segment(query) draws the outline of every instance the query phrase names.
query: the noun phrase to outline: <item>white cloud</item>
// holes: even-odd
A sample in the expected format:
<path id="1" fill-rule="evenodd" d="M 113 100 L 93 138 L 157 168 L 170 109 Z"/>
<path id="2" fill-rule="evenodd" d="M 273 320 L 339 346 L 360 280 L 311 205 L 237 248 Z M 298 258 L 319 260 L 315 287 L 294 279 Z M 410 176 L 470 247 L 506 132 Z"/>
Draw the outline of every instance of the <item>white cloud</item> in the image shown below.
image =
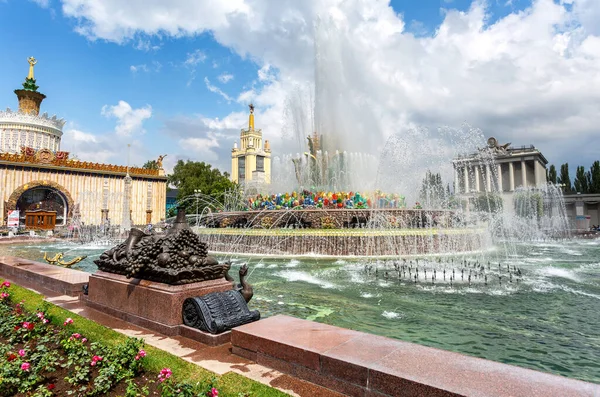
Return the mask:
<path id="1" fill-rule="evenodd" d="M 130 67 L 130 71 L 134 73 L 138 72 L 139 71 L 146 72 L 150 71 L 149 70 L 146 64 L 141 64 L 139 65 L 131 65 Z"/>
<path id="2" fill-rule="evenodd" d="M 107 117 L 113 117 L 117 119 L 117 123 L 115 131 L 118 135 L 125 136 L 131 136 L 132 134 L 145 132 L 142 127 L 143 121 L 150 118 L 152 114 L 152 109 L 150 105 L 147 105 L 141 108 L 133 109 L 127 102 L 120 100 L 118 104 L 113 106 L 105 105 L 102 107 L 101 114 Z"/>
<path id="3" fill-rule="evenodd" d="M 232 74 L 226 73 L 222 73 L 222 74 L 218 76 L 218 80 L 222 83 L 225 84 L 234 79 L 234 75 Z"/>
<path id="4" fill-rule="evenodd" d="M 133 65 L 130 66 L 130 70 L 132 73 L 143 72 L 148 72 L 153 71 L 158 72 L 162 69 L 162 65 L 161 63 L 157 61 L 153 61 L 150 67 L 147 64 Z"/>
<path id="5" fill-rule="evenodd" d="M 208 78 L 206 77 L 203 79 L 208 90 L 214 93 L 216 93 L 223 97 L 223 98 L 229 102 L 231 102 L 232 98 L 221 90 L 221 89 L 211 84 Z"/>
<path id="6" fill-rule="evenodd" d="M 50 0 L 30 0 L 30 1 L 35 3 L 41 7 L 44 8 L 48 8 L 50 4 Z"/>
<path id="7" fill-rule="evenodd" d="M 406 31 L 402 17 L 391 8 L 388 0 L 279 0 L 263 1 L 235 0 L 215 3 L 204 0 L 174 0 L 165 5 L 138 0 L 62 0 L 64 14 L 78 19 L 79 32 L 93 39 L 100 38 L 122 43 L 141 38 L 194 36 L 208 30 L 218 42 L 261 66 L 255 82 L 236 95 L 228 95 L 205 80 L 206 87 L 230 101 L 232 96 L 242 103 L 252 100 L 257 107 L 257 126 L 262 126 L 265 136 L 273 141 L 273 150 L 281 153 L 300 150 L 298 145 L 313 128 L 333 136 L 336 147 L 374 153 L 383 150 L 391 136 L 402 150 L 400 163 L 419 162 L 434 167 L 431 157 L 447 156 L 462 147 L 480 144 L 482 132 L 473 137 L 464 130 L 455 131 L 455 138 L 437 131 L 437 126 L 460 126 L 465 120 L 503 142 L 512 141 L 516 145 L 535 143 L 553 163 L 572 158 L 586 164 L 593 160 L 589 148 L 599 143 L 596 121 L 600 116 L 600 0 L 569 0 L 562 3 L 551 0 L 534 0 L 530 7 L 491 22 L 484 0 L 475 0 L 468 11 L 446 10 L 442 23 L 431 36 L 417 37 Z M 409 130 L 415 126 L 430 126 L 427 141 L 421 136 L 422 129 Z M 282 130 L 294 139 L 280 139 Z"/>
<path id="8" fill-rule="evenodd" d="M 192 67 L 196 66 L 196 65 L 205 61 L 207 57 L 202 51 L 197 49 L 193 52 L 187 54 L 187 57 L 184 63 L 185 66 Z"/>

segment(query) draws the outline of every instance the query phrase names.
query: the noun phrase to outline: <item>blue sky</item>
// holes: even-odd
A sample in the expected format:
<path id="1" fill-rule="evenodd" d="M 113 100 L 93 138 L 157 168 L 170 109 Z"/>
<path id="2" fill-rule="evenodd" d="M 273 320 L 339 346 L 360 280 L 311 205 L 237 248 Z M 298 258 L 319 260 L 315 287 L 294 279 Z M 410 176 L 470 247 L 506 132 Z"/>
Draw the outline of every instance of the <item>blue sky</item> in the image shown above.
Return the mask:
<path id="1" fill-rule="evenodd" d="M 132 160 L 136 165 L 168 152 L 168 167 L 177 159 L 189 158 L 212 163 L 225 171 L 230 171 L 228 153 L 246 119 L 247 103 L 257 102 L 257 124 L 273 142 L 274 150 L 288 151 L 285 141 L 279 142 L 284 117 L 282 105 L 294 84 L 309 79 L 314 69 L 311 36 L 314 13 L 345 14 L 348 21 L 354 20 L 347 35 L 341 38 L 339 47 L 374 61 L 358 67 L 381 67 L 391 80 L 367 82 L 358 96 L 375 103 L 377 118 L 394 125 L 437 127 L 444 125 L 459 126 L 463 120 L 484 131 L 483 135 L 502 134 L 501 141 L 540 146 L 552 162 L 580 161 L 586 164 L 600 156 L 585 143 L 594 132 L 583 119 L 594 115 L 597 61 L 588 59 L 598 33 L 594 29 L 597 7 L 591 0 L 574 0 L 579 12 L 550 0 L 479 1 L 457 0 L 328 1 L 333 5 L 327 10 L 316 1 L 275 3 L 267 1 L 232 0 L 231 6 L 202 1 L 174 0 L 169 13 L 184 15 L 165 22 L 160 17 L 166 9 L 144 1 L 90 0 L 0 0 L 0 46 L 3 56 L 0 78 L 0 107 L 18 107 L 13 90 L 20 87 L 28 71 L 27 56 L 37 57 L 36 78 L 41 91 L 47 95 L 42 110 L 67 119 L 63 147 L 84 159 L 124 164 L 126 143 L 133 142 Z M 539 48 L 540 54 L 559 51 L 563 30 L 569 31 L 567 50 L 537 66 L 523 60 L 528 56 L 524 48 Z M 581 84 L 581 70 L 561 76 L 569 57 L 579 56 L 591 64 L 586 66 L 588 92 L 580 94 L 572 91 Z M 539 90 L 553 82 L 561 82 L 570 100 L 563 106 L 553 93 Z M 379 55 L 355 44 L 370 34 L 373 46 L 389 52 Z M 505 89 L 498 72 L 513 70 L 511 80 L 524 82 Z M 401 35 L 378 35 L 382 28 L 397 27 L 401 20 L 404 25 Z M 542 125 L 539 118 L 560 113 L 560 127 L 554 120 Z M 579 138 L 580 145 L 564 146 L 570 132 Z M 512 98 L 521 96 L 532 98 L 517 106 Z M 382 125 L 380 148 L 386 140 L 386 125 Z M 480 81 L 491 81 L 489 90 L 480 88 Z M 396 103 L 382 110 L 377 107 L 387 101 Z M 192 15 L 215 14 L 203 21 Z M 577 114 L 568 114 L 569 106 L 577 106 Z M 379 73 L 367 70 L 377 81 Z M 460 96 L 473 90 L 471 98 Z M 458 71 L 458 64 L 470 65 Z M 101 3 L 105 13 L 97 12 Z M 480 21 L 483 27 L 473 28 Z"/>

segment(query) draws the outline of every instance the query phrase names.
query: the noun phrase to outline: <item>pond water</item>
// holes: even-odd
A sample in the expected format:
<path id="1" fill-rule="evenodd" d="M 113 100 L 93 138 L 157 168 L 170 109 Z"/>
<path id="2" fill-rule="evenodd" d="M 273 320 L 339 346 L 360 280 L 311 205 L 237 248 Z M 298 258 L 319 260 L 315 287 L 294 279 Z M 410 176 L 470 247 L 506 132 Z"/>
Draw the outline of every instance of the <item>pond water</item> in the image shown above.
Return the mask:
<path id="1" fill-rule="evenodd" d="M 600 379 L 600 240 L 569 240 L 558 242 L 543 242 L 511 246 L 510 255 L 500 247 L 489 258 L 475 257 L 432 258 L 406 262 L 411 268 L 411 276 L 395 271 L 393 263 L 359 260 L 326 260 L 314 258 L 284 259 L 264 259 L 220 256 L 219 260 L 232 259 L 235 270 L 243 263 L 249 263 L 251 270 L 249 281 L 254 287 L 255 295 L 249 306 L 260 310 L 264 317 L 280 313 L 488 359 L 598 383 Z M 88 255 L 87 259 L 73 267 L 92 272 L 96 269 L 92 261 L 108 248 L 56 243 L 46 244 L 0 246 L 0 254 L 18 256 L 43 262 L 43 253 L 64 252 L 66 261 L 80 255 Z M 451 269 L 455 270 L 454 282 L 450 285 Z M 467 280 L 469 270 L 474 274 L 471 283 Z M 419 277 L 416 284 L 413 278 L 418 267 Z M 431 280 L 433 269 L 437 271 L 435 280 Z M 425 282 L 424 270 L 429 273 Z M 404 266 L 401 259 L 396 265 Z"/>

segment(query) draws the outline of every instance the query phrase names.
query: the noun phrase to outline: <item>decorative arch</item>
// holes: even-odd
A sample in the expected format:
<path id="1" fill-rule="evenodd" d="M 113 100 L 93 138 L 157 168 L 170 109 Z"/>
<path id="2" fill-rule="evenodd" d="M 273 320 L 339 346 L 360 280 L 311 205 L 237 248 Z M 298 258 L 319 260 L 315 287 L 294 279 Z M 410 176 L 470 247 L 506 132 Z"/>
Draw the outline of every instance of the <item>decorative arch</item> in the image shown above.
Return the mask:
<path id="1" fill-rule="evenodd" d="M 62 194 L 67 202 L 67 218 L 72 218 L 72 211 L 74 206 L 74 202 L 68 190 L 56 182 L 44 180 L 38 180 L 36 181 L 32 181 L 22 185 L 11 193 L 6 205 L 5 210 L 15 210 L 18 201 L 21 196 L 27 191 L 34 188 L 41 187 L 53 189 L 57 191 Z"/>

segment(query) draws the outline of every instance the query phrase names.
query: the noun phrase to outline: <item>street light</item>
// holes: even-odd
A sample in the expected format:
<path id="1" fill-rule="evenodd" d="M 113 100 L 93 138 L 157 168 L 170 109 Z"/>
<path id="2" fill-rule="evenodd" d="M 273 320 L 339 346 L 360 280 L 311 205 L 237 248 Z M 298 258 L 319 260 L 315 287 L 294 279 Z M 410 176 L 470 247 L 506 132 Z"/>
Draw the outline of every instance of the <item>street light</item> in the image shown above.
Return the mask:
<path id="1" fill-rule="evenodd" d="M 201 191 L 200 189 L 194 189 L 194 195 L 196 199 L 196 227 L 198 227 L 198 221 L 199 203 L 199 199 Z"/>

